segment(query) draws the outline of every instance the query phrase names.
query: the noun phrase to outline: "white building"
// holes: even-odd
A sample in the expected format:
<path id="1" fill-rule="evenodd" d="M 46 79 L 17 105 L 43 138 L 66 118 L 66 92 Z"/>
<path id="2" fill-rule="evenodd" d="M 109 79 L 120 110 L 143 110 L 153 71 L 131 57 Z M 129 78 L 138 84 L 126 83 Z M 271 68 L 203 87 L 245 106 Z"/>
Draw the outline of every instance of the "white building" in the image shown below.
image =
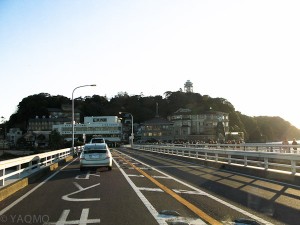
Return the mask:
<path id="1" fill-rule="evenodd" d="M 6 139 L 10 144 L 15 145 L 16 145 L 18 139 L 22 137 L 22 130 L 21 132 L 20 128 L 10 128 L 8 133 L 6 135 Z"/>
<path id="2" fill-rule="evenodd" d="M 74 124 L 74 136 L 77 137 L 82 136 L 85 140 L 85 137 L 99 136 L 104 137 L 106 141 L 111 142 L 121 142 L 122 130 L 122 124 L 120 120 L 117 116 L 98 116 L 94 117 L 84 117 L 84 124 Z M 53 129 L 57 130 L 60 134 L 64 136 L 71 137 L 72 133 L 72 124 L 66 123 L 67 124 L 53 125 Z"/>

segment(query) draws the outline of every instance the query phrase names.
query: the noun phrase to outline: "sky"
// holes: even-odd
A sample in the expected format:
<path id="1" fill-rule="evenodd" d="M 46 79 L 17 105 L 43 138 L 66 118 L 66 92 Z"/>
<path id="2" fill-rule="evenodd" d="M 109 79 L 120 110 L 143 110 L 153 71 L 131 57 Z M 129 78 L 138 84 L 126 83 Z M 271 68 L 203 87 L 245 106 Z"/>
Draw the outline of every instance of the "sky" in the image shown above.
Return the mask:
<path id="1" fill-rule="evenodd" d="M 131 95 L 156 96 L 163 96 L 166 91 L 174 92 L 184 88 L 185 81 L 190 80 L 193 84 L 193 92 L 208 95 L 213 98 L 225 98 L 242 114 L 250 116 L 278 116 L 300 129 L 299 82 L 297 78 L 300 73 L 300 0 L 294 0 L 163 0 L 0 0 L 0 115 L 7 120 L 17 110 L 17 106 L 22 99 L 31 95 L 42 93 L 67 96 L 71 99 L 74 88 L 83 85 L 97 84 L 97 87 L 84 87 L 74 90 L 74 98 L 96 95 L 112 97 L 123 91 Z"/>

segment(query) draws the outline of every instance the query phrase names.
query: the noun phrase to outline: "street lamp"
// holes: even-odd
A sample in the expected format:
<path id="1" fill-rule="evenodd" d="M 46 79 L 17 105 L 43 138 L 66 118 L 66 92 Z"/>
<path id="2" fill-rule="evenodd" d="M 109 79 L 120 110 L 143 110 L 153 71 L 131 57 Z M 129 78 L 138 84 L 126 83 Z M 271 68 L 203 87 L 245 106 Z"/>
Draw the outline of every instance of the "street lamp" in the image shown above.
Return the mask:
<path id="1" fill-rule="evenodd" d="M 131 118 L 131 127 L 132 125 L 131 130 L 131 147 L 133 147 L 134 132 L 133 131 L 133 115 L 131 113 L 125 112 L 119 112 L 119 114 L 125 113 L 123 114 L 127 113 L 125 114 L 130 114 Z"/>
<path id="2" fill-rule="evenodd" d="M 74 116 L 74 97 L 73 99 L 74 91 L 77 89 L 83 87 L 92 86 L 96 86 L 96 84 L 91 84 L 93 85 L 85 85 L 79 86 L 73 89 L 72 96 L 72 152 L 74 155 L 74 125 L 75 121 Z"/>

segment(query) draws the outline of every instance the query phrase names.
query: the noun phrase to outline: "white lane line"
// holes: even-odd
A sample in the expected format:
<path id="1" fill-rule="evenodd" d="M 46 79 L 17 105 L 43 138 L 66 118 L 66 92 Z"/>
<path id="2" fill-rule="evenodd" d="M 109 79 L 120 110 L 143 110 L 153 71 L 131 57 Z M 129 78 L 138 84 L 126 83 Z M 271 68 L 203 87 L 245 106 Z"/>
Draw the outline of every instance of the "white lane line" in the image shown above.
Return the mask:
<path id="1" fill-rule="evenodd" d="M 163 190 L 159 188 L 151 188 L 143 187 L 139 187 L 137 188 L 141 191 L 146 191 L 159 192 L 163 192 Z"/>
<path id="2" fill-rule="evenodd" d="M 76 160 L 76 158 L 69 163 L 53 174 L 51 175 L 42 182 L 40 183 L 32 189 L 19 198 L 9 205 L 0 211 L 0 215 L 2 215 L 8 211 L 10 209 L 16 205 L 32 193 L 43 185 L 48 181 L 58 174 L 59 172 L 68 166 Z"/>
<path id="3" fill-rule="evenodd" d="M 174 180 L 194 190 L 198 192 L 205 193 L 206 196 L 228 207 L 245 215 L 257 221 L 266 225 L 273 225 L 272 223 L 261 218 L 248 212 L 237 207 L 218 198 L 197 188 L 182 181 L 163 172 L 147 164 L 128 155 L 122 152 L 116 151 L 119 152 L 119 153 L 131 158 L 144 165 L 148 167 L 150 167 L 154 170 L 164 175 L 165 176 L 169 177 Z"/>
<path id="4" fill-rule="evenodd" d="M 207 193 L 202 191 L 200 192 L 198 191 L 184 190 L 173 189 L 174 192 L 181 194 L 186 194 L 199 195 L 206 196 L 207 194 Z"/>
<path id="5" fill-rule="evenodd" d="M 170 177 L 162 176 L 152 176 L 153 178 L 164 179 L 172 179 Z"/>
<path id="6" fill-rule="evenodd" d="M 130 174 L 126 174 L 130 177 L 145 177 L 142 175 Z"/>
<path id="7" fill-rule="evenodd" d="M 153 178 L 160 179 L 172 179 L 170 177 L 160 176 L 152 176 Z M 131 174 L 126 174 L 130 177 L 145 177 L 143 175 Z"/>
<path id="8" fill-rule="evenodd" d="M 169 225 L 164 221 L 166 220 L 157 216 L 159 215 L 158 212 L 156 210 L 148 200 L 135 185 L 127 175 L 124 171 L 119 165 L 113 157 L 113 159 L 114 163 L 116 164 L 118 168 L 121 172 L 127 181 L 136 193 L 140 199 L 152 215 L 158 223 L 160 225 Z"/>

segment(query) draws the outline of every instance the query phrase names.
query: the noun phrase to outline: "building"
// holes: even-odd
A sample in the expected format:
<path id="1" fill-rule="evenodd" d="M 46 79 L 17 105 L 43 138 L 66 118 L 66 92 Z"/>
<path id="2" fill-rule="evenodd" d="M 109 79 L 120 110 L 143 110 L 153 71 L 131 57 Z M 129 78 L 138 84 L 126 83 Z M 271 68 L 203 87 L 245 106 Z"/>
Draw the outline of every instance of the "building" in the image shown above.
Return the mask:
<path id="1" fill-rule="evenodd" d="M 140 130 L 141 138 L 141 142 L 169 142 L 173 141 L 174 137 L 173 132 L 173 123 L 165 119 L 158 116 L 154 118 L 144 122 L 141 126 Z"/>
<path id="2" fill-rule="evenodd" d="M 180 108 L 170 116 L 168 118 L 169 121 L 173 122 L 174 136 L 174 140 L 191 140 L 208 141 L 206 140 L 225 141 L 225 133 L 229 131 L 229 120 L 228 113 L 221 112 L 215 111 L 208 111 L 201 114 L 193 114 L 190 109 Z"/>
<path id="3" fill-rule="evenodd" d="M 52 126 L 55 125 L 67 123 L 71 123 L 71 119 L 70 121 L 69 118 L 61 118 L 53 117 L 49 116 L 48 118 L 45 116 L 41 117 L 36 116 L 36 118 L 32 119 L 30 119 L 29 118 L 27 131 L 35 131 L 33 132 L 42 131 L 47 131 L 50 133 L 52 130 Z"/>
<path id="4" fill-rule="evenodd" d="M 66 104 L 64 104 L 60 107 L 62 108 L 48 108 L 49 116 L 51 118 L 65 118 L 67 122 L 68 121 L 71 122 L 72 120 L 72 105 Z M 79 110 L 75 108 L 74 111 L 74 118 L 75 122 L 79 123 L 80 121 L 80 110 Z"/>
<path id="5" fill-rule="evenodd" d="M 41 117 L 37 116 L 33 119 L 29 119 L 28 123 L 28 127 L 27 130 L 36 132 L 41 131 L 47 131 L 50 133 L 52 130 L 52 126 L 60 124 L 69 123 L 71 124 L 72 118 L 72 110 L 71 105 L 62 105 L 61 108 L 49 108 L 47 109 L 49 114 L 49 116 L 43 116 Z M 80 123 L 80 111 L 76 109 L 74 109 L 74 119 L 76 123 Z"/>
<path id="6" fill-rule="evenodd" d="M 158 113 L 158 102 L 156 105 L 156 113 L 155 117 L 149 120 L 144 122 L 141 126 L 139 132 L 141 138 L 140 139 L 141 142 L 169 142 L 173 141 L 174 137 L 173 136 L 173 123 L 166 119 L 160 117 Z"/>
<path id="7" fill-rule="evenodd" d="M 120 120 L 117 116 L 98 116 L 94 117 L 84 117 L 84 124 L 76 123 L 74 125 L 74 138 L 82 137 L 85 141 L 89 141 L 93 135 L 99 136 L 105 138 L 106 142 L 120 143 L 122 135 L 122 124 Z M 53 130 L 56 130 L 67 139 L 72 139 L 72 124 L 68 123 L 63 124 L 53 125 Z"/>
<path id="8" fill-rule="evenodd" d="M 189 80 L 188 79 L 184 85 L 184 89 L 186 93 L 192 93 L 193 91 L 193 83 Z"/>
<path id="9" fill-rule="evenodd" d="M 208 111 L 204 113 L 200 114 L 193 114 L 190 109 L 180 108 L 170 116 L 166 119 L 161 118 L 156 114 L 155 118 L 144 122 L 141 126 L 140 132 L 141 134 L 141 142 L 152 142 L 162 141 L 166 142 L 183 141 L 216 141 L 220 142 L 225 141 L 225 135 L 229 130 L 229 117 L 228 113 L 221 112 L 215 111 Z"/>
<path id="10" fill-rule="evenodd" d="M 72 118 L 72 106 L 67 104 L 63 104 L 60 108 L 48 108 L 48 115 L 50 116 L 40 116 L 42 117 L 37 116 L 34 118 L 28 120 L 28 125 L 26 135 L 25 133 L 23 137 L 27 140 L 26 141 L 34 143 L 34 145 L 39 146 L 47 146 L 49 141 L 49 134 L 50 134 L 52 130 L 54 125 L 67 124 L 67 123 L 71 124 Z M 80 121 L 80 112 L 78 109 L 74 109 L 74 119 L 78 124 Z"/>
<path id="11" fill-rule="evenodd" d="M 6 134 L 7 138 L 6 140 L 8 141 L 10 145 L 15 146 L 17 144 L 17 140 L 22 137 L 22 130 L 21 132 L 20 128 L 10 128 L 8 133 Z"/>

